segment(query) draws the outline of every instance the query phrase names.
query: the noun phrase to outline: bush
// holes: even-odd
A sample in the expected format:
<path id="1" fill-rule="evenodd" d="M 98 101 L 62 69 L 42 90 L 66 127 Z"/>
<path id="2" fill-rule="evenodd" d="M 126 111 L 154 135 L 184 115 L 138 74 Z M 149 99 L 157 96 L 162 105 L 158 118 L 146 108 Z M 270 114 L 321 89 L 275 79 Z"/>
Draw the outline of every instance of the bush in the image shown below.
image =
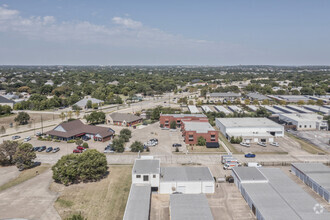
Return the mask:
<path id="1" fill-rule="evenodd" d="M 127 135 L 129 139 L 130 137 L 131 139 L 131 130 L 130 130 L 126 128 L 125 128 L 120 131 L 120 135 Z"/>
<path id="2" fill-rule="evenodd" d="M 144 151 L 144 147 L 142 143 L 138 141 L 135 141 L 135 143 L 134 141 L 130 147 L 132 152 L 140 152 L 138 151 L 142 152 Z"/>
<path id="3" fill-rule="evenodd" d="M 200 146 L 205 146 L 206 144 L 206 139 L 204 137 L 200 136 L 199 138 L 198 136 L 198 141 L 197 145 Z"/>
<path id="4" fill-rule="evenodd" d="M 170 128 L 172 129 L 176 129 L 176 121 L 171 121 L 170 124 Z"/>
<path id="5" fill-rule="evenodd" d="M 52 140 L 55 142 L 62 142 L 59 140 Z"/>
<path id="6" fill-rule="evenodd" d="M 89 147 L 88 143 L 84 142 L 82 145 L 82 147 L 86 148 L 90 148 Z"/>
<path id="7" fill-rule="evenodd" d="M 75 143 L 75 140 L 73 139 L 68 141 L 66 142 L 68 143 Z"/>
<path id="8" fill-rule="evenodd" d="M 87 218 L 84 218 L 81 214 L 81 213 L 77 214 L 74 214 L 64 220 L 87 220 Z"/>
<path id="9" fill-rule="evenodd" d="M 124 152 L 125 148 L 124 150 L 124 140 L 120 138 L 115 138 L 114 140 L 113 138 L 112 146 L 114 150 L 114 151 L 119 152 Z"/>
<path id="10" fill-rule="evenodd" d="M 71 154 L 63 156 L 52 168 L 53 172 L 53 179 L 57 182 L 63 183 L 63 184 L 67 185 L 71 183 L 75 183 L 83 181 L 95 181 L 99 180 L 104 177 L 107 172 L 108 166 L 107 168 L 107 163 L 106 156 L 96 150 L 89 150 L 81 154 Z"/>
<path id="11" fill-rule="evenodd" d="M 179 148 L 177 147 L 176 146 L 175 152 L 179 152 Z"/>
<path id="12" fill-rule="evenodd" d="M 243 141 L 243 138 L 241 137 L 236 137 L 232 136 L 230 140 L 230 143 L 239 144 Z"/>
<path id="13" fill-rule="evenodd" d="M 79 146 L 83 144 L 83 141 L 80 139 L 79 139 L 75 141 L 75 143 L 78 147 Z"/>
<path id="14" fill-rule="evenodd" d="M 124 142 L 129 142 L 129 136 L 125 134 L 120 134 L 119 138 L 124 140 Z"/>

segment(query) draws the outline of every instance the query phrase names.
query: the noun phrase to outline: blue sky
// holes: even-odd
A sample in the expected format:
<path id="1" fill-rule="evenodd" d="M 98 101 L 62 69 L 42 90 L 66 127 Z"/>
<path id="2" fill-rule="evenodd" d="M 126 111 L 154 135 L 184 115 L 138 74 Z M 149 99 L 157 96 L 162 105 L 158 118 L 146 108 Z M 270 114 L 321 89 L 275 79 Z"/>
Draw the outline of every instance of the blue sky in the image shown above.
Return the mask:
<path id="1" fill-rule="evenodd" d="M 265 64 L 276 65 L 330 65 L 330 1 L 306 0 L 279 0 L 205 1 L 184 0 L 176 1 L 169 0 L 165 1 L 121 1 L 51 0 L 1 0 L 0 5 L 0 64 L 44 64 L 61 64 L 84 65 L 96 64 L 107 65 L 165 65 L 169 64 L 214 65 Z"/>

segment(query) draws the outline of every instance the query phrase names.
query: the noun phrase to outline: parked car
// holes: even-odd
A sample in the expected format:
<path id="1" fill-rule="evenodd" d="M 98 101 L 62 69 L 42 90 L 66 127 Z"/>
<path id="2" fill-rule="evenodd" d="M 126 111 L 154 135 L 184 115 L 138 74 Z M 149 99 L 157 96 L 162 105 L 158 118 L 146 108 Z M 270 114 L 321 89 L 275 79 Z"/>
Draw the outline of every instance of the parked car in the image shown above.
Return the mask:
<path id="1" fill-rule="evenodd" d="M 248 143 L 242 142 L 239 144 L 245 147 L 250 147 L 250 144 Z"/>
<path id="2" fill-rule="evenodd" d="M 114 153 L 114 151 L 110 149 L 106 149 L 105 151 L 104 149 L 104 153 Z"/>
<path id="3" fill-rule="evenodd" d="M 37 137 L 42 136 L 42 133 L 40 132 L 36 132 L 36 136 L 39 136 Z"/>
<path id="4" fill-rule="evenodd" d="M 254 158 L 257 156 L 255 154 L 251 153 L 247 153 L 246 155 L 245 153 L 245 158 Z"/>
<path id="5" fill-rule="evenodd" d="M 82 139 L 82 140 L 87 141 L 91 139 L 91 138 L 87 136 L 83 136 Z"/>
<path id="6" fill-rule="evenodd" d="M 277 147 L 279 147 L 279 143 L 277 142 L 271 142 L 270 145 Z"/>
<path id="7" fill-rule="evenodd" d="M 74 148 L 73 153 L 82 153 L 83 151 L 79 149 L 75 149 Z"/>
<path id="8" fill-rule="evenodd" d="M 61 149 L 59 147 L 55 147 L 52 152 L 55 153 L 59 151 Z"/>
<path id="9" fill-rule="evenodd" d="M 51 152 L 53 149 L 52 147 L 48 147 L 46 150 L 47 153 Z"/>
<path id="10" fill-rule="evenodd" d="M 31 137 L 29 136 L 25 138 L 24 137 L 24 142 L 27 142 L 31 140 Z"/>
<path id="11" fill-rule="evenodd" d="M 40 148 L 39 146 L 38 152 L 42 152 L 42 151 L 46 150 L 46 146 L 41 146 Z"/>
<path id="12" fill-rule="evenodd" d="M 15 140 L 21 138 L 20 136 L 16 135 L 14 136 L 12 136 L 12 140 Z"/>
<path id="13" fill-rule="evenodd" d="M 182 147 L 182 145 L 178 143 L 175 143 L 171 146 L 174 147 Z"/>
<path id="14" fill-rule="evenodd" d="M 38 151 L 40 147 L 35 147 L 34 146 L 33 151 Z"/>
<path id="15" fill-rule="evenodd" d="M 254 162 L 250 162 L 246 165 L 249 167 L 262 167 L 262 165 L 258 164 L 260 163 Z"/>
<path id="16" fill-rule="evenodd" d="M 86 149 L 85 148 L 81 146 L 77 146 L 76 149 L 82 150 Z"/>
<path id="17" fill-rule="evenodd" d="M 258 146 L 259 145 L 263 147 L 266 147 L 266 143 L 262 142 L 258 142 Z"/>

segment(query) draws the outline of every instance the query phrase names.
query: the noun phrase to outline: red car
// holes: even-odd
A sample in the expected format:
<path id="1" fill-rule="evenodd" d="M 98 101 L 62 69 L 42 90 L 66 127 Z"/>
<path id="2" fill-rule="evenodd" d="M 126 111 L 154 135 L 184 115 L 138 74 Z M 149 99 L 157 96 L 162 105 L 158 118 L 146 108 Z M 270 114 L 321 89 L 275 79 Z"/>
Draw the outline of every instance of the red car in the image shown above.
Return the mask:
<path id="1" fill-rule="evenodd" d="M 83 151 L 79 149 L 75 149 L 74 148 L 73 153 L 82 153 Z"/>
<path id="2" fill-rule="evenodd" d="M 77 146 L 76 150 L 77 149 L 80 150 L 84 150 L 85 148 L 81 146 Z"/>

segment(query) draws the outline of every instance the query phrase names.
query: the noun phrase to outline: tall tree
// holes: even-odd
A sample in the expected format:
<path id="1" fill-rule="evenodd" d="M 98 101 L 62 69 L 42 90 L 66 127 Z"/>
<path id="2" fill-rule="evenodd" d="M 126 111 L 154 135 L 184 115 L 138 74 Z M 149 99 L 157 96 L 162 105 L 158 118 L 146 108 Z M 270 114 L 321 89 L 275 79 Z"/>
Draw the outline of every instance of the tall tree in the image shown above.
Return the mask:
<path id="1" fill-rule="evenodd" d="M 13 158 L 14 158 L 17 167 L 26 169 L 31 167 L 33 165 L 33 161 L 36 157 L 36 153 L 33 151 L 33 147 L 31 144 L 27 143 L 22 143 L 24 144 L 19 145 L 17 150 Z"/>
<path id="2" fill-rule="evenodd" d="M 30 117 L 28 113 L 24 112 L 19 112 L 17 116 L 15 117 L 14 121 L 19 123 L 19 125 L 22 125 L 27 124 L 30 119 Z"/>
<path id="3" fill-rule="evenodd" d="M 5 142 L 4 140 L 2 144 L 0 144 L 0 163 L 4 165 L 7 164 L 14 164 L 13 156 L 14 156 L 17 150 L 18 146 L 18 142 L 16 141 L 10 141 L 6 140 Z"/>

